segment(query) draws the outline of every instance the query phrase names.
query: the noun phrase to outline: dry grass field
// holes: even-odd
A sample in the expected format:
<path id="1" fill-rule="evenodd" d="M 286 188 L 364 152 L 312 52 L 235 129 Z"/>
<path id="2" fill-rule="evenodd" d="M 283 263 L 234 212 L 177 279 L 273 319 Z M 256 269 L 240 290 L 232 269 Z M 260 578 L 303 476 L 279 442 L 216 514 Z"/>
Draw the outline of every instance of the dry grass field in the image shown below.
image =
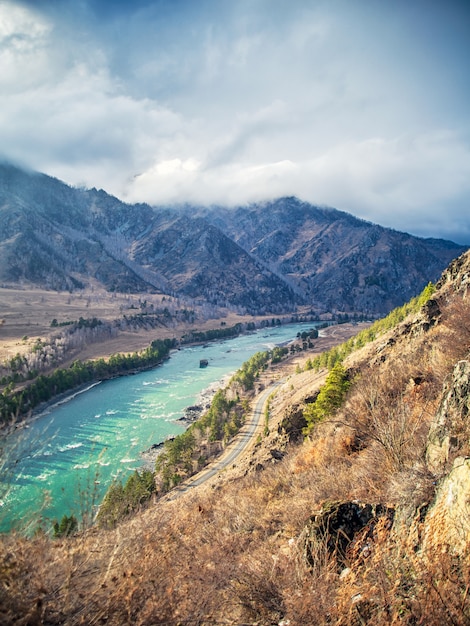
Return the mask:
<path id="1" fill-rule="evenodd" d="M 77 293 L 57 292 L 39 289 L 20 289 L 0 288 L 0 362 L 19 353 L 24 355 L 39 337 L 45 340 L 58 330 L 50 325 L 54 318 L 60 323 L 77 320 L 81 317 L 87 319 L 95 317 L 101 320 L 110 322 L 126 315 L 133 315 L 141 310 L 140 306 L 143 301 L 156 308 L 186 308 L 196 310 L 196 320 L 194 324 L 182 323 L 163 326 L 150 330 L 122 331 L 116 337 L 106 341 L 85 346 L 79 356 L 74 353 L 73 358 L 79 358 L 83 360 L 105 357 L 117 352 L 124 353 L 133 352 L 147 347 L 153 339 L 178 338 L 183 335 L 192 327 L 202 331 L 220 327 L 222 319 L 228 327 L 240 322 L 252 321 L 253 318 L 224 310 L 216 310 L 208 320 L 207 311 L 203 311 L 201 307 L 159 294 L 126 294 L 110 293 L 99 290 L 82 291 Z"/>
<path id="2" fill-rule="evenodd" d="M 41 289 L 19 288 L 0 288 L 0 363 L 18 354 L 28 353 L 39 337 L 45 341 L 60 329 L 51 327 L 52 320 L 56 319 L 59 323 L 77 320 L 81 317 L 87 319 L 95 317 L 101 320 L 110 322 L 139 312 L 143 301 L 156 309 L 169 308 L 174 310 L 186 308 L 195 310 L 196 320 L 193 324 L 185 322 L 169 323 L 150 330 L 141 329 L 120 331 L 117 336 L 104 341 L 84 345 L 79 354 L 75 352 L 70 359 L 90 360 L 108 356 L 117 353 L 130 353 L 146 348 L 154 339 L 179 338 L 192 329 L 204 331 L 221 327 L 222 322 L 228 327 L 236 324 L 262 320 L 262 317 L 255 318 L 223 309 L 213 310 L 209 318 L 207 311 L 200 306 L 158 294 L 130 294 L 110 293 L 99 290 L 87 290 L 75 293 L 50 291 Z M 334 327 L 323 333 L 317 342 L 315 352 L 321 352 L 347 339 L 363 326 L 352 326 L 348 324 Z"/>

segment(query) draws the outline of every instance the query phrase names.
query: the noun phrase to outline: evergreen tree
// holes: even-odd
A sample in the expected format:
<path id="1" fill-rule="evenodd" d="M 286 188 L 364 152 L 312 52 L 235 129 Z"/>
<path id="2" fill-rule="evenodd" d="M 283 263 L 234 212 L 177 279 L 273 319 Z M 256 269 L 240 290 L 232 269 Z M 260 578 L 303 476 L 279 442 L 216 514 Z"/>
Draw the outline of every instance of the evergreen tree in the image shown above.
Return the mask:
<path id="1" fill-rule="evenodd" d="M 343 403 L 346 394 L 350 386 L 350 382 L 345 369 L 342 364 L 338 361 L 331 370 L 326 379 L 325 384 L 321 389 L 315 401 L 306 407 L 304 414 L 308 424 L 307 430 L 310 430 L 316 422 L 320 421 L 333 414 Z"/>
<path id="2" fill-rule="evenodd" d="M 60 537 L 72 535 L 78 528 L 78 523 L 76 518 L 74 515 L 68 516 L 64 514 L 59 524 L 56 520 L 53 527 L 54 537 Z"/>

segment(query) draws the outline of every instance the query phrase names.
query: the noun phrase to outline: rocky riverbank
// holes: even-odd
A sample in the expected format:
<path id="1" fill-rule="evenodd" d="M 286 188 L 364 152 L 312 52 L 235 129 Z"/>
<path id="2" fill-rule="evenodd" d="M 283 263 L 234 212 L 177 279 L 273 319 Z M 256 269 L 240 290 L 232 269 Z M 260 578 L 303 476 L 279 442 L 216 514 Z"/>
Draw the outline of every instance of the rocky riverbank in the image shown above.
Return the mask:
<path id="1" fill-rule="evenodd" d="M 213 397 L 218 390 L 224 388 L 228 383 L 232 376 L 228 375 L 210 385 L 200 393 L 196 404 L 186 407 L 184 414 L 176 420 L 179 424 L 183 424 L 187 428 L 196 421 L 210 408 Z M 153 444 L 147 449 L 140 453 L 143 462 L 143 466 L 147 469 L 154 469 L 156 458 L 162 453 L 166 441 Z M 169 437 L 167 440 L 173 439 L 175 437 Z"/>

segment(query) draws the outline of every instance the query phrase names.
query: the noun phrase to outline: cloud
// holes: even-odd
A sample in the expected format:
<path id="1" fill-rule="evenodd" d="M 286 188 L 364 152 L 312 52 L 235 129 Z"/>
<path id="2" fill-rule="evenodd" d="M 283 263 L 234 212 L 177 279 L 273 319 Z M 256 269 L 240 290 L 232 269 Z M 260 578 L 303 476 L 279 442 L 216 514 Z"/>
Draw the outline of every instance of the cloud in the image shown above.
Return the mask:
<path id="1" fill-rule="evenodd" d="M 153 204 L 179 202 L 238 204 L 292 193 L 314 203 L 331 205 L 379 223 L 420 234 L 451 234 L 470 242 L 468 210 L 469 178 L 468 47 L 468 12 L 456 1 L 440 7 L 419 1 L 394 3 L 333 1 L 241 0 L 235 3 L 177 0 L 126 2 L 47 0 L 15 2 L 6 0 L 0 4 L 0 144 L 5 155 L 75 184 L 100 187 L 130 201 L 147 201 Z"/>
<path id="2" fill-rule="evenodd" d="M 73 183 L 85 180 L 88 185 L 97 184 L 119 190 L 116 178 L 121 180 L 124 173 L 131 178 L 134 169 L 146 165 L 155 155 L 154 139 L 158 138 L 166 140 L 177 133 L 181 124 L 179 116 L 168 108 L 146 98 L 136 98 L 126 92 L 115 77 L 110 74 L 105 56 L 101 50 L 70 52 L 64 63 L 61 59 L 54 41 L 54 27 L 46 19 L 38 20 L 36 15 L 12 5 L 6 13 L 8 30 L 4 28 L 2 34 L 3 45 L 0 49 L 0 62 L 5 69 L 0 78 L 1 105 L 0 116 L 0 132 L 2 149 L 13 159 L 28 161 L 31 166 L 55 175 Z"/>
<path id="3" fill-rule="evenodd" d="M 287 195 L 296 192 L 310 201 L 346 207 L 367 219 L 379 213 L 383 222 L 393 227 L 413 211 L 417 222 L 422 216 L 417 211 L 426 206 L 434 207 L 451 198 L 470 192 L 470 151 L 451 132 L 434 135 L 410 136 L 388 141 L 379 138 L 358 142 L 340 143 L 318 157 L 310 160 L 286 160 L 251 164 L 224 158 L 219 163 L 206 167 L 200 161 L 175 159 L 159 163 L 134 180 L 134 195 L 148 200 L 160 195 L 162 203 L 174 198 L 181 202 L 187 199 L 196 202 L 203 202 L 205 198 L 214 203 L 233 205 L 262 197 L 270 189 L 268 196 Z M 389 213 L 389 207 L 394 207 L 393 213 Z"/>
<path id="4" fill-rule="evenodd" d="M 448 220 L 446 213 L 456 198 L 470 197 L 470 149 L 452 132 L 436 132 L 427 134 L 407 135 L 387 141 L 381 138 L 371 139 L 358 143 L 350 143 L 336 147 L 311 164 L 312 183 L 316 197 L 323 197 L 363 218 L 398 229 L 426 235 L 430 235 L 439 221 L 442 234 L 450 233 L 461 238 L 463 233 L 458 231 L 455 224 Z M 461 218 L 466 217 L 466 207 L 462 206 L 460 210 Z M 467 225 L 466 237 L 470 233 Z M 433 220 L 432 215 L 439 216 Z"/>
<path id="5" fill-rule="evenodd" d="M 8 11 L 0 6 L 0 59 L 2 70 L 0 77 L 0 86 L 3 93 L 14 93 L 23 92 L 37 84 L 39 75 L 41 81 L 48 72 L 47 67 L 45 49 L 51 26 L 44 20 L 21 7 L 11 6 Z"/>

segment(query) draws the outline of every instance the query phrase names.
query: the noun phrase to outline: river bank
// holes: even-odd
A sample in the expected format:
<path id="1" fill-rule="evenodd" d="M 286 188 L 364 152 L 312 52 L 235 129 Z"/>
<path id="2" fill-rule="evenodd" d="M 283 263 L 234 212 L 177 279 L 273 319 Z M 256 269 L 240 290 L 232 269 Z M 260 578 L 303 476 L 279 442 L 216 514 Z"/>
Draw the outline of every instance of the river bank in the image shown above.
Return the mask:
<path id="1" fill-rule="evenodd" d="M 141 350 L 130 353 L 123 351 L 111 354 L 108 358 L 82 360 L 77 358 L 63 361 L 60 365 L 49 372 L 43 372 L 29 382 L 23 381 L 18 383 L 7 393 L 8 387 L 4 388 L 4 393 L 0 398 L 0 436 L 14 428 L 16 423 L 22 424 L 28 417 L 37 414 L 37 407 L 40 406 L 39 412 L 62 395 L 79 390 L 82 385 L 134 374 L 154 368 L 164 361 L 175 347 L 181 348 L 208 344 L 218 341 L 222 341 L 259 330 L 283 325 L 279 319 L 275 325 L 271 319 L 271 324 L 260 322 L 258 328 L 253 321 L 246 324 L 238 322 L 234 325 L 214 328 L 204 331 L 192 329 L 183 336 L 154 339 Z"/>
<path id="2" fill-rule="evenodd" d="M 9 465 L 0 477 L 0 497 L 5 503 L 0 512 L 0 530 L 4 532 L 16 527 L 20 532 L 26 521 L 30 522 L 28 533 L 33 531 L 39 515 L 47 527 L 50 521 L 72 513 L 80 520 L 84 511 L 90 511 L 101 500 L 110 484 L 116 480 L 126 481 L 129 474 L 142 467 L 141 452 L 169 437 L 184 433 L 187 426 L 179 421 L 187 407 L 211 402 L 209 397 L 226 378 L 232 376 L 254 353 L 270 349 L 306 328 L 304 324 L 297 326 L 275 326 L 227 340 L 174 350 L 162 365 L 140 373 L 104 381 L 66 403 L 58 406 L 20 431 L 11 433 L 1 444 Z M 208 360 L 208 367 L 200 368 L 200 359 Z"/>
<path id="3" fill-rule="evenodd" d="M 312 358 L 340 344 L 370 325 L 370 323 L 350 323 L 338 325 L 330 325 L 319 330 L 319 335 L 314 343 L 314 347 L 307 350 L 300 350 L 303 341 L 295 337 L 277 344 L 284 347 L 294 344 L 299 345 L 299 350 L 290 354 L 280 361 L 274 364 L 270 364 L 264 372 L 262 377 L 264 381 L 286 379 L 300 367 L 304 368 L 307 359 Z M 215 393 L 220 389 L 224 389 L 228 384 L 232 376 L 229 375 L 212 384 L 202 391 L 195 406 L 186 407 L 184 415 L 176 420 L 187 428 L 209 409 Z M 141 452 L 142 467 L 153 471 L 158 456 L 163 452 L 165 441 L 153 445 Z M 258 386 L 261 392 L 264 388 L 264 383 L 260 382 Z"/>

